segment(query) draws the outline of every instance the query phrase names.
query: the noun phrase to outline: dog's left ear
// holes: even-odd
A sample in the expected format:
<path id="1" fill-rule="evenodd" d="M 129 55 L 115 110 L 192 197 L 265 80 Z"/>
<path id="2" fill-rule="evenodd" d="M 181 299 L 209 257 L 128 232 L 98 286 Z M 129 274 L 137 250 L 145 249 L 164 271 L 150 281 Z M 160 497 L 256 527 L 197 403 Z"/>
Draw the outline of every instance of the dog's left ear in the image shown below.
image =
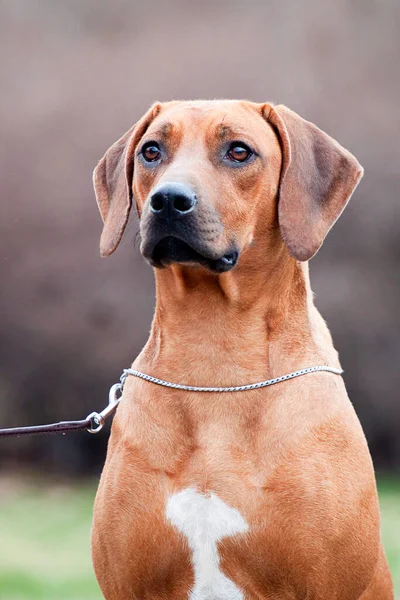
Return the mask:
<path id="1" fill-rule="evenodd" d="M 344 209 L 363 174 L 363 169 L 354 156 L 342 147 L 336 141 L 313 124 L 305 120 L 283 105 L 273 106 L 267 104 L 263 108 L 265 118 L 274 126 L 279 139 L 282 151 L 282 161 L 278 205 L 278 217 L 282 237 L 292 256 L 301 261 L 309 260 L 319 249 L 329 231 Z"/>
<path id="2" fill-rule="evenodd" d="M 160 111 L 161 105 L 157 103 L 151 107 L 141 119 L 116 142 L 109 148 L 94 170 L 93 181 L 97 203 L 104 223 L 100 244 L 100 254 L 104 257 L 113 253 L 119 244 L 125 229 L 129 216 L 132 204 L 132 186 L 134 162 L 134 153 L 137 145 L 152 121 Z"/>

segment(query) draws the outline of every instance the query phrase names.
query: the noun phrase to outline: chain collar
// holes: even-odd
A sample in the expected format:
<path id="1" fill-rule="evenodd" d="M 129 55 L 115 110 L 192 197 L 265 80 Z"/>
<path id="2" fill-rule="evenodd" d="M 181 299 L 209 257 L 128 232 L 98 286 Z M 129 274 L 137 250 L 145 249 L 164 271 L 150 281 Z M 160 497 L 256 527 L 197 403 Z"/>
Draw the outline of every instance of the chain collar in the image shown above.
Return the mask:
<path id="1" fill-rule="evenodd" d="M 307 368 L 275 378 L 256 383 L 239 386 L 223 387 L 206 387 L 190 386 L 182 384 L 173 383 L 154 377 L 133 369 L 124 369 L 123 373 L 120 378 L 122 390 L 126 380 L 129 375 L 139 378 L 158 385 L 170 388 L 194 392 L 217 392 L 217 393 L 246 391 L 256 389 L 267 387 L 284 381 L 311 373 L 323 371 L 329 372 L 340 376 L 344 372 L 340 369 L 324 365 Z"/>

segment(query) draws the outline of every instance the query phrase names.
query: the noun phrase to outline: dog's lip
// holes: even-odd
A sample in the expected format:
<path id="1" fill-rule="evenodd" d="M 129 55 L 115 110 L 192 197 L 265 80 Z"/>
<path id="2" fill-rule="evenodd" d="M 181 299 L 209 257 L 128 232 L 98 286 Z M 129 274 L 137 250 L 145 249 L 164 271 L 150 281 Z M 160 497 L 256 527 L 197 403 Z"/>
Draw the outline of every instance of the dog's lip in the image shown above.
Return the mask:
<path id="1" fill-rule="evenodd" d="M 159 268 L 166 267 L 173 263 L 200 264 L 217 273 L 222 273 L 231 270 L 236 264 L 240 255 L 236 248 L 231 249 L 222 255 L 217 256 L 198 249 L 180 237 L 175 235 L 167 235 L 159 239 L 151 248 L 145 248 L 142 252 L 144 257 L 149 261 L 152 266 Z M 163 255 L 163 251 L 170 249 L 170 255 Z"/>

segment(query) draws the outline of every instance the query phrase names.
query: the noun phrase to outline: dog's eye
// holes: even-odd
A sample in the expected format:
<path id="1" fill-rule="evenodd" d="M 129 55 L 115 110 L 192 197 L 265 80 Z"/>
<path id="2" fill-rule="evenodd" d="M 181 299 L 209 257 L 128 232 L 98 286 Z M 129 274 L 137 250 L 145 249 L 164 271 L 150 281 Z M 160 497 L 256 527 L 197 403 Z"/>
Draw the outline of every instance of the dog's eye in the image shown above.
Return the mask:
<path id="1" fill-rule="evenodd" d="M 253 153 L 248 146 L 242 143 L 233 143 L 230 147 L 227 153 L 226 157 L 230 160 L 236 162 L 244 162 L 250 158 Z"/>
<path id="2" fill-rule="evenodd" d="M 146 162 L 154 162 L 159 160 L 161 156 L 160 148 L 159 148 L 158 144 L 157 144 L 153 142 L 149 142 L 142 147 L 141 153 Z"/>

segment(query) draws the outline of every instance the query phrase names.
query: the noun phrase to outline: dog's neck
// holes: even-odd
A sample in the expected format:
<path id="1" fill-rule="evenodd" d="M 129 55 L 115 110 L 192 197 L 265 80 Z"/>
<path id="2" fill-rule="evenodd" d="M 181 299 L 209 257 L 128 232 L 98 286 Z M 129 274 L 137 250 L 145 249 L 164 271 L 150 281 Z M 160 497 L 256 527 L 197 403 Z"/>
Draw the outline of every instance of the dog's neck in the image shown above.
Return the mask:
<path id="1" fill-rule="evenodd" d="M 307 264 L 299 263 L 284 253 L 262 269 L 251 269 L 251 265 L 242 265 L 228 273 L 216 276 L 200 268 L 175 265 L 163 270 L 156 270 L 156 309 L 149 340 L 139 360 L 140 368 L 153 375 L 172 381 L 193 385 L 227 386 L 244 384 L 277 376 L 305 367 L 327 363 L 335 367 L 338 363 L 327 327 L 313 304 Z"/>

